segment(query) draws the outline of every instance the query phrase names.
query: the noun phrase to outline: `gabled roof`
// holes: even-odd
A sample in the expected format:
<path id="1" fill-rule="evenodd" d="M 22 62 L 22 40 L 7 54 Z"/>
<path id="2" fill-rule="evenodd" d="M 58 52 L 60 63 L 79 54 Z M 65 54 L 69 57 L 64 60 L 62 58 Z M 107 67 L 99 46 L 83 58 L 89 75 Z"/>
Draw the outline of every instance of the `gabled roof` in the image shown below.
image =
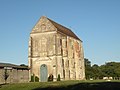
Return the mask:
<path id="1" fill-rule="evenodd" d="M 57 29 L 58 31 L 63 33 L 71 37 L 72 37 L 81 41 L 70 29 L 63 26 L 59 24 L 48 18 L 47 18 Z"/>

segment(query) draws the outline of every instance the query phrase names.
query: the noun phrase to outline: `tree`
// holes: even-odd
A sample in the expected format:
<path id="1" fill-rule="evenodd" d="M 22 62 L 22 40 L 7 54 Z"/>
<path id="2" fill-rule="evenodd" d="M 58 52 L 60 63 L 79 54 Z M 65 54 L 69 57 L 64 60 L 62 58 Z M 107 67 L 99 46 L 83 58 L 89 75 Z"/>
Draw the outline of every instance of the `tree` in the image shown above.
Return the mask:
<path id="1" fill-rule="evenodd" d="M 95 63 L 92 67 L 92 70 L 94 79 L 102 79 L 103 78 L 102 73 L 100 67 L 96 64 Z"/>
<path id="2" fill-rule="evenodd" d="M 48 78 L 48 81 L 53 81 L 53 75 L 51 73 Z"/>
<path id="3" fill-rule="evenodd" d="M 92 69 L 91 66 L 91 62 L 87 59 L 86 58 L 84 59 L 85 63 L 85 75 L 86 79 L 89 79 L 93 77 Z"/>
<path id="4" fill-rule="evenodd" d="M 4 73 L 3 77 L 4 75 L 5 85 L 7 82 L 7 78 L 8 80 L 9 75 L 7 71 L 7 69 L 5 69 Z"/>
<path id="5" fill-rule="evenodd" d="M 101 67 L 100 67 L 102 72 L 104 73 L 104 76 L 109 77 L 120 77 L 120 63 L 116 62 L 107 62 L 109 63 L 105 63 L 105 65 L 101 65 Z"/>
<path id="6" fill-rule="evenodd" d="M 60 78 L 60 74 L 58 74 L 58 76 L 57 81 L 61 81 Z"/>
<path id="7" fill-rule="evenodd" d="M 85 64 L 85 66 L 90 67 L 91 67 L 91 61 L 88 60 L 90 59 L 84 58 Z"/>
<path id="8" fill-rule="evenodd" d="M 31 75 L 31 81 L 29 82 L 39 82 L 39 77 L 35 76 L 35 74 Z"/>
<path id="9" fill-rule="evenodd" d="M 95 79 L 103 79 L 103 77 L 112 77 L 116 78 L 120 77 L 120 62 L 108 62 L 103 65 L 99 66 L 96 64 L 95 64 L 91 66 L 91 62 L 87 59 L 85 57 L 84 61 L 85 59 L 85 73 L 86 79 L 94 78 Z"/>
<path id="10" fill-rule="evenodd" d="M 27 65 L 23 64 L 19 65 L 21 66 L 28 67 Z"/>

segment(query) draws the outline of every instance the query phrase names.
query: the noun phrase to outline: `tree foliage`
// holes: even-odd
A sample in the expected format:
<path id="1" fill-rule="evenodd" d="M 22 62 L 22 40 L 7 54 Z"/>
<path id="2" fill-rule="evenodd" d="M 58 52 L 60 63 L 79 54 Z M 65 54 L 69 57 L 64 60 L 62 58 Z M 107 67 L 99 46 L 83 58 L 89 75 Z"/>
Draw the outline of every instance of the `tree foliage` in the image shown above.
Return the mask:
<path id="1" fill-rule="evenodd" d="M 21 66 L 28 67 L 27 65 L 23 64 L 19 65 Z"/>
<path id="2" fill-rule="evenodd" d="M 4 75 L 5 85 L 7 82 L 7 78 L 8 80 L 9 75 L 7 71 L 7 69 L 5 69 L 4 73 L 3 77 Z"/>
<path id="3" fill-rule="evenodd" d="M 61 81 L 60 78 L 60 74 L 58 74 L 57 81 Z"/>
<path id="4" fill-rule="evenodd" d="M 91 79 L 89 78 L 98 79 L 102 79 L 104 77 L 120 77 L 120 62 L 110 62 L 103 64 L 105 65 L 98 66 L 97 64 L 91 65 L 91 62 L 87 59 L 85 57 L 84 61 L 85 59 L 85 71 L 86 79 Z"/>
<path id="5" fill-rule="evenodd" d="M 88 79 L 92 77 L 92 73 L 91 70 L 92 72 L 91 63 L 88 59 L 85 58 L 84 61 L 85 59 L 85 73 L 86 79 Z"/>
<path id="6" fill-rule="evenodd" d="M 34 73 L 32 76 L 31 74 L 31 81 L 29 82 L 39 82 L 39 78 L 37 76 L 36 77 Z"/>

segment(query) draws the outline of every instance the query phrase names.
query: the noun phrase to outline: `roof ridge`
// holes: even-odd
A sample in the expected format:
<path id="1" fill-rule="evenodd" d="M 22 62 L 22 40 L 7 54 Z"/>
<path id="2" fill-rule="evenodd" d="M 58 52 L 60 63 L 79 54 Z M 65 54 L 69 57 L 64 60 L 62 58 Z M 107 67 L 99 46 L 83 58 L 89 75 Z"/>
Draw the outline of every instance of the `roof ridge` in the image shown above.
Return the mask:
<path id="1" fill-rule="evenodd" d="M 83 40 L 80 40 L 76 34 L 70 29 L 52 20 L 48 18 L 47 18 L 57 29 L 59 31 L 67 35 L 77 39 L 81 41 Z"/>

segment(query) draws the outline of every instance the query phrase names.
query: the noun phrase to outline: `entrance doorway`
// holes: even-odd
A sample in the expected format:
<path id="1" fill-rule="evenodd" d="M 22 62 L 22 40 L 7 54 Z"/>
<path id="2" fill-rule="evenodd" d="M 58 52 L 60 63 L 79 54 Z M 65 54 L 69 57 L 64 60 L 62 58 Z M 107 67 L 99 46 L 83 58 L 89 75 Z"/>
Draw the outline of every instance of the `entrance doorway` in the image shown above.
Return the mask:
<path id="1" fill-rule="evenodd" d="M 46 76 L 48 76 L 47 65 L 43 64 L 40 66 L 40 81 L 42 82 L 46 82 L 48 77 Z"/>

